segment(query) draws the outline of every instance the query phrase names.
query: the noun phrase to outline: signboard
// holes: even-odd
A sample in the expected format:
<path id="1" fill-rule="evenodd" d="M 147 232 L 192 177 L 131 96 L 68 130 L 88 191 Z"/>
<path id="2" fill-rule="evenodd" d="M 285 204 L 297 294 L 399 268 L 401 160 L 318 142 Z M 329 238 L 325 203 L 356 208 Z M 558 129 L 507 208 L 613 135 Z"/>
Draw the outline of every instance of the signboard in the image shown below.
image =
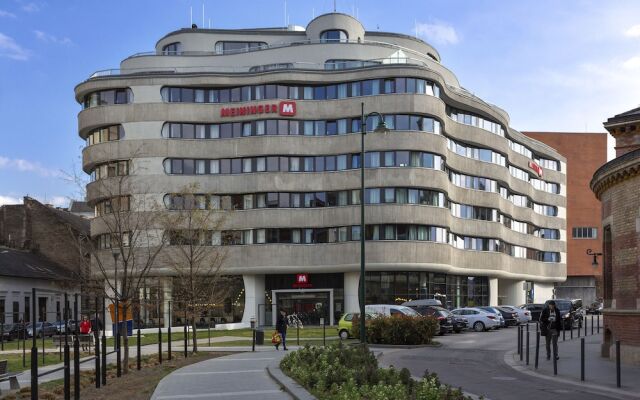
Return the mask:
<path id="1" fill-rule="evenodd" d="M 313 287 L 309 280 L 309 274 L 305 273 L 301 273 L 303 274 L 296 274 L 295 282 L 292 286 L 294 287 L 292 288 L 301 288 L 299 289 L 305 288 L 309 288 Z"/>
<path id="2" fill-rule="evenodd" d="M 543 176 L 543 171 L 541 166 L 540 166 L 536 163 L 530 160 L 528 164 L 531 169 L 535 171 L 539 178 Z"/>
<path id="3" fill-rule="evenodd" d="M 282 101 L 278 103 L 253 105 L 248 105 L 236 107 L 223 107 L 220 111 L 220 117 L 223 118 L 240 116 L 266 114 L 277 114 L 281 116 L 291 117 L 296 115 L 297 109 L 295 101 Z"/>

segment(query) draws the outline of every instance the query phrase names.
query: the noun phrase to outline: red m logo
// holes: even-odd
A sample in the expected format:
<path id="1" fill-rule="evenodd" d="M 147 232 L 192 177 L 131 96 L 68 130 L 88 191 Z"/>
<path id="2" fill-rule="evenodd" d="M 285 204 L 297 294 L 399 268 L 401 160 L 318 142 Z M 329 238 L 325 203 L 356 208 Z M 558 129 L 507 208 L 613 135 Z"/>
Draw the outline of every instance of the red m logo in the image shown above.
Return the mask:
<path id="1" fill-rule="evenodd" d="M 296 103 L 291 101 L 281 101 L 279 104 L 279 115 L 284 116 L 295 116 L 296 114 Z"/>

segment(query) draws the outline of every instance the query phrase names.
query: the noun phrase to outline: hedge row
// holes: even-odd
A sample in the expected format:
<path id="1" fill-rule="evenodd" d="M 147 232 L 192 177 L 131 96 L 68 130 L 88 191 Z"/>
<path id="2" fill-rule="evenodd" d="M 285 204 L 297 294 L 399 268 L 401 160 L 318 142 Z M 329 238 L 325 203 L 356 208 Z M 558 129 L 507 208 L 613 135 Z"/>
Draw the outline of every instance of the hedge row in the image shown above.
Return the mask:
<path id="1" fill-rule="evenodd" d="M 366 321 L 366 332 L 367 342 L 373 344 L 406 345 L 415 345 L 430 344 L 434 336 L 439 331 L 439 323 L 434 317 L 428 316 L 416 316 L 394 315 L 392 316 L 379 316 Z M 360 334 L 359 317 L 354 315 L 351 333 L 353 337 L 358 338 Z"/>

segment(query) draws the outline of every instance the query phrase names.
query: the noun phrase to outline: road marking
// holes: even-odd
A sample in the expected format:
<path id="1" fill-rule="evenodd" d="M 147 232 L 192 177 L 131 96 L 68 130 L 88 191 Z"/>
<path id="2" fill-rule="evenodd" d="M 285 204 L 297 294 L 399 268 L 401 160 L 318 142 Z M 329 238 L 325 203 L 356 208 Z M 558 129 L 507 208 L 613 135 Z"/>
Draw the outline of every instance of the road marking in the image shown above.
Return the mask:
<path id="1" fill-rule="evenodd" d="M 225 374 L 247 373 L 249 373 L 264 372 L 264 368 L 259 370 L 248 370 L 226 371 L 218 371 L 196 372 L 190 372 L 176 373 L 173 375 L 178 375 L 182 376 L 183 375 L 187 376 L 204 375 Z"/>
<path id="2" fill-rule="evenodd" d="M 159 400 L 164 399 L 182 399 L 205 398 L 234 396 L 260 395 L 263 394 L 278 394 L 283 393 L 279 390 L 261 390 L 257 391 L 243 391 L 233 392 L 211 393 L 195 394 L 175 395 L 159 396 L 155 398 Z"/>
<path id="3" fill-rule="evenodd" d="M 517 378 L 505 376 L 494 376 L 496 377 L 492 377 L 492 379 L 499 380 L 508 381 L 517 380 Z"/>
<path id="4" fill-rule="evenodd" d="M 275 358 L 220 358 L 215 360 L 218 361 L 257 361 L 268 360 L 272 360 Z"/>

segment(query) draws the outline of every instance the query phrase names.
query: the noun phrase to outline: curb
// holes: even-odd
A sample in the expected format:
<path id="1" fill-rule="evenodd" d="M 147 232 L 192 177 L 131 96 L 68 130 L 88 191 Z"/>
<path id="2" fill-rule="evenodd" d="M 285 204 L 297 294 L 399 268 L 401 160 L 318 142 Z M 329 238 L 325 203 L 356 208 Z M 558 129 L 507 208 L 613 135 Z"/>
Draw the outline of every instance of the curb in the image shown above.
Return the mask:
<path id="1" fill-rule="evenodd" d="M 284 374 L 279 367 L 279 362 L 274 362 L 266 367 L 267 374 L 287 393 L 295 400 L 317 400 L 317 398 L 312 395 L 305 389 L 291 378 Z"/>
<path id="2" fill-rule="evenodd" d="M 510 351 L 505 353 L 504 357 L 504 361 L 506 365 L 519 372 L 527 375 L 543 379 L 551 380 L 560 383 L 574 385 L 594 390 L 606 393 L 609 397 L 614 395 L 618 396 L 622 395 L 631 398 L 636 398 L 640 399 L 640 394 L 635 393 L 616 388 L 612 388 L 605 386 L 577 381 L 572 379 L 557 377 L 539 373 L 532 370 L 514 360 L 515 351 Z"/>
<path id="3" fill-rule="evenodd" d="M 374 348 L 391 349 L 405 349 L 428 348 L 438 348 L 444 346 L 440 343 L 432 343 L 434 344 L 412 345 L 398 345 L 376 344 L 369 344 L 368 347 L 374 349 Z"/>

